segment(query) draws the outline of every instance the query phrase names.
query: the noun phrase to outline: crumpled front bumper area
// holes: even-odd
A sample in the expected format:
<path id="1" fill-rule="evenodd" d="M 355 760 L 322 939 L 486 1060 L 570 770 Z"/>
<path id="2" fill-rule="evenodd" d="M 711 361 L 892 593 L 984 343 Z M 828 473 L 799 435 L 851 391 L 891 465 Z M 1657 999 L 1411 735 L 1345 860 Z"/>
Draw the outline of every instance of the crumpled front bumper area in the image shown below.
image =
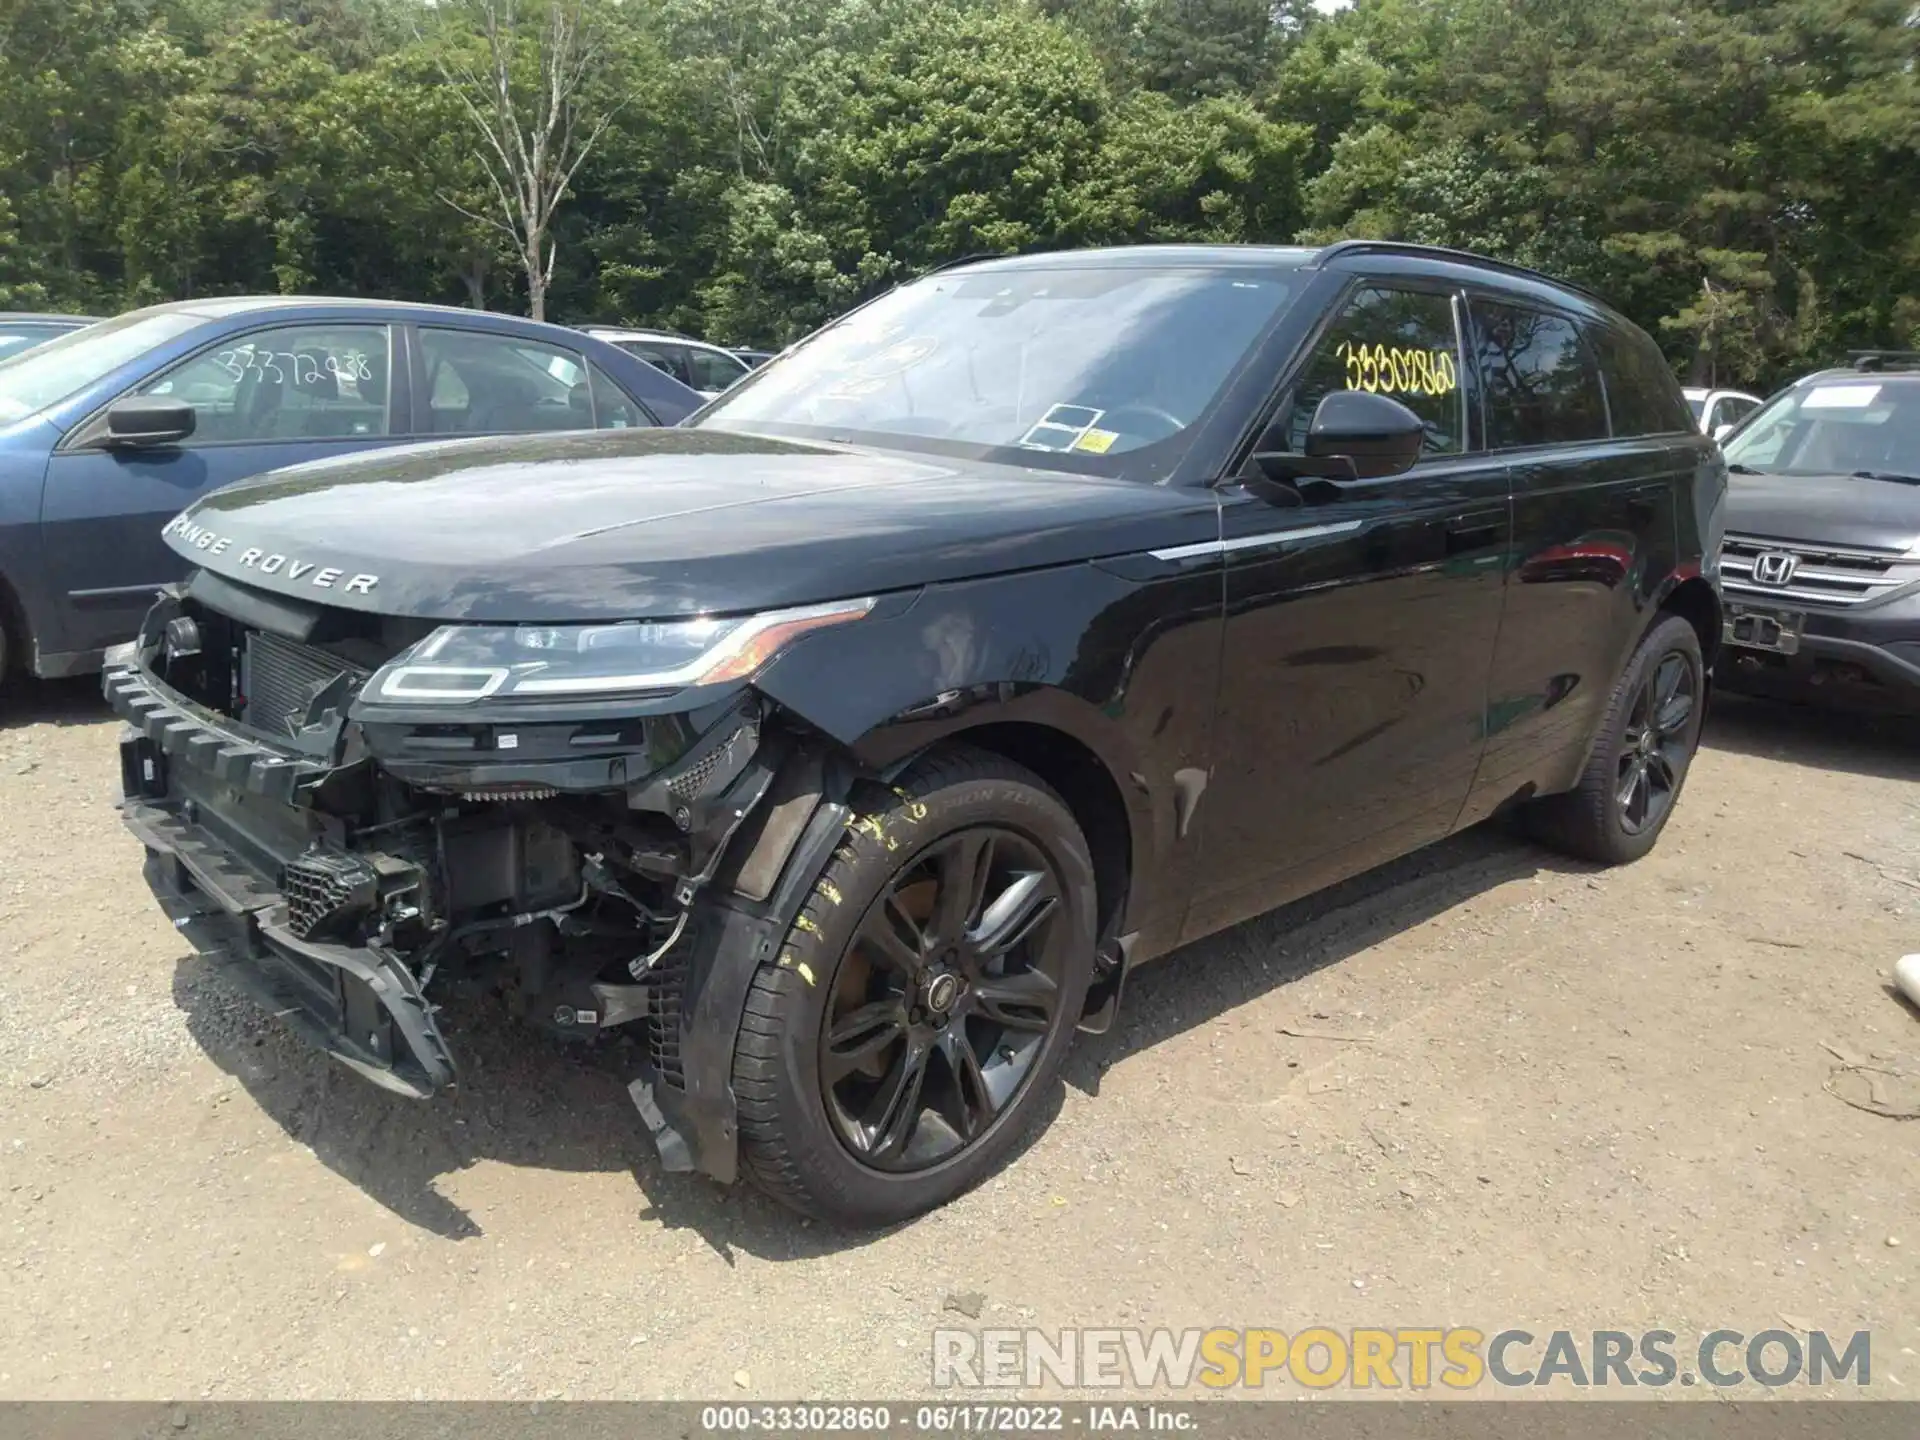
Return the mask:
<path id="1" fill-rule="evenodd" d="M 105 675 L 104 692 L 128 723 L 120 738 L 124 822 L 148 852 L 143 873 L 161 906 L 193 947 L 300 1035 L 364 1077 L 398 1093 L 424 1098 L 454 1081 L 453 1061 L 414 976 L 397 956 L 369 947 L 342 945 L 298 937 L 288 925 L 287 901 L 271 878 L 244 855 L 272 841 L 223 833 L 199 797 L 220 793 L 223 813 L 252 804 L 282 808 L 306 770 L 306 762 L 274 752 L 229 730 L 188 702 L 159 691 L 134 667 L 116 667 Z"/>

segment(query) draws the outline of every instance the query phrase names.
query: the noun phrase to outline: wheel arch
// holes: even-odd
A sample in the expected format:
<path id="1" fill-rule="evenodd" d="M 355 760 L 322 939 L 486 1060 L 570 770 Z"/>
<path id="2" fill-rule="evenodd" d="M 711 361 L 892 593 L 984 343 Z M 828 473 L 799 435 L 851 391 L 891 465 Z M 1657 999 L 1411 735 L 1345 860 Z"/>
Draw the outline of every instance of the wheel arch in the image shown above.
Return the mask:
<path id="1" fill-rule="evenodd" d="M 1133 825 L 1119 784 L 1094 749 L 1065 731 L 1031 720 L 990 721 L 948 734 L 939 743 L 961 743 L 990 752 L 1030 770 L 1057 793 L 1073 815 L 1089 847 L 1095 871 L 1097 935 L 1104 941 L 1119 932 L 1133 870 Z"/>
<path id="2" fill-rule="evenodd" d="M 1694 575 L 1684 579 L 1665 596 L 1649 623 L 1648 629 L 1666 615 L 1678 615 L 1688 621 L 1698 636 L 1706 668 L 1711 671 L 1721 642 L 1722 630 L 1722 606 L 1718 595 L 1711 583 L 1702 576 Z"/>
<path id="3" fill-rule="evenodd" d="M 988 750 L 1032 771 L 1061 796 L 1079 825 L 1095 861 L 1099 934 L 1103 942 L 1137 925 L 1157 899 L 1148 892 L 1156 875 L 1151 867 L 1173 825 L 1173 795 L 1155 795 L 1118 726 L 1095 706 L 1066 690 L 1047 685 L 973 687 L 971 694 L 934 719 L 897 718 L 874 727 L 848 747 L 859 765 L 872 773 L 894 774 L 937 745 L 954 742 Z"/>

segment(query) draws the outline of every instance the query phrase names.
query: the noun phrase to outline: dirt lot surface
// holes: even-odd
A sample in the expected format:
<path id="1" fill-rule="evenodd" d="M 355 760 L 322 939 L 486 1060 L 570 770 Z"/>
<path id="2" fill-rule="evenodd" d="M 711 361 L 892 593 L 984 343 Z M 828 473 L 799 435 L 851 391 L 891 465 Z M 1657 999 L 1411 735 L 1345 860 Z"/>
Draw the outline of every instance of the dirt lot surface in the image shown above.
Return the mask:
<path id="1" fill-rule="evenodd" d="M 1920 948 L 1920 733 L 1725 701 L 1662 846 L 1629 870 L 1595 873 L 1485 829 L 1189 950 L 1139 976 L 1116 1032 L 1078 1043 L 1052 1125 L 995 1181 L 944 1211 L 884 1236 L 844 1237 L 753 1196 L 661 1172 L 620 1084 L 622 1067 L 504 1027 L 456 1032 L 469 1080 L 456 1099 L 423 1105 L 382 1094 L 296 1043 L 192 959 L 141 886 L 137 850 L 114 816 L 115 726 L 83 685 L 17 692 L 0 710 L 0 1236 L 0 1395 L 12 1397 L 860 1397 L 924 1394 L 935 1326 L 1473 1325 L 1485 1329 L 1873 1329 L 1873 1394 L 1920 1399 L 1920 1128 L 1842 1102 L 1920 1110 L 1920 1022 L 1886 988 L 1893 959 Z"/>

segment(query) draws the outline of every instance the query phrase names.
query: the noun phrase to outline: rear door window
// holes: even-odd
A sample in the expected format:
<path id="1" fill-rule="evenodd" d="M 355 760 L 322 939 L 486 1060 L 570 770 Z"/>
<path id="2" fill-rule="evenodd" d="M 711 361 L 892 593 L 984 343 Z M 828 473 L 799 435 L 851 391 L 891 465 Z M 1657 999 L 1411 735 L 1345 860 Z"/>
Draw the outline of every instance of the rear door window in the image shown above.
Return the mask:
<path id="1" fill-rule="evenodd" d="M 590 365 L 589 370 L 597 429 L 612 429 L 648 427 L 655 423 L 652 416 L 596 365 Z"/>
<path id="2" fill-rule="evenodd" d="M 584 360 L 575 352 L 518 336 L 424 327 L 417 332 L 427 394 L 426 434 L 497 434 L 584 429 L 593 427 L 592 396 Z"/>
<path id="3" fill-rule="evenodd" d="M 1606 403 L 1598 362 L 1570 319 L 1543 310 L 1478 299 L 1472 303 L 1476 359 L 1483 392 L 1489 450 L 1497 450 L 1605 439 L 1609 433 Z"/>

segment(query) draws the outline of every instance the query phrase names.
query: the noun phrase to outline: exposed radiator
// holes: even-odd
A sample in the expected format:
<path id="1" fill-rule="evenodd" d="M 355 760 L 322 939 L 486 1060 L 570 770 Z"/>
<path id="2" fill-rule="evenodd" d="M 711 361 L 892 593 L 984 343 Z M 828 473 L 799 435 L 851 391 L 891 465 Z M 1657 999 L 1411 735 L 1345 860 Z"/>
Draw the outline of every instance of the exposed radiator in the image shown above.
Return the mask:
<path id="1" fill-rule="evenodd" d="M 343 673 L 364 680 L 366 672 L 328 652 L 261 631 L 251 631 L 247 638 L 242 686 L 246 704 L 241 717 L 245 724 L 269 734 L 297 735 L 315 696 Z"/>

